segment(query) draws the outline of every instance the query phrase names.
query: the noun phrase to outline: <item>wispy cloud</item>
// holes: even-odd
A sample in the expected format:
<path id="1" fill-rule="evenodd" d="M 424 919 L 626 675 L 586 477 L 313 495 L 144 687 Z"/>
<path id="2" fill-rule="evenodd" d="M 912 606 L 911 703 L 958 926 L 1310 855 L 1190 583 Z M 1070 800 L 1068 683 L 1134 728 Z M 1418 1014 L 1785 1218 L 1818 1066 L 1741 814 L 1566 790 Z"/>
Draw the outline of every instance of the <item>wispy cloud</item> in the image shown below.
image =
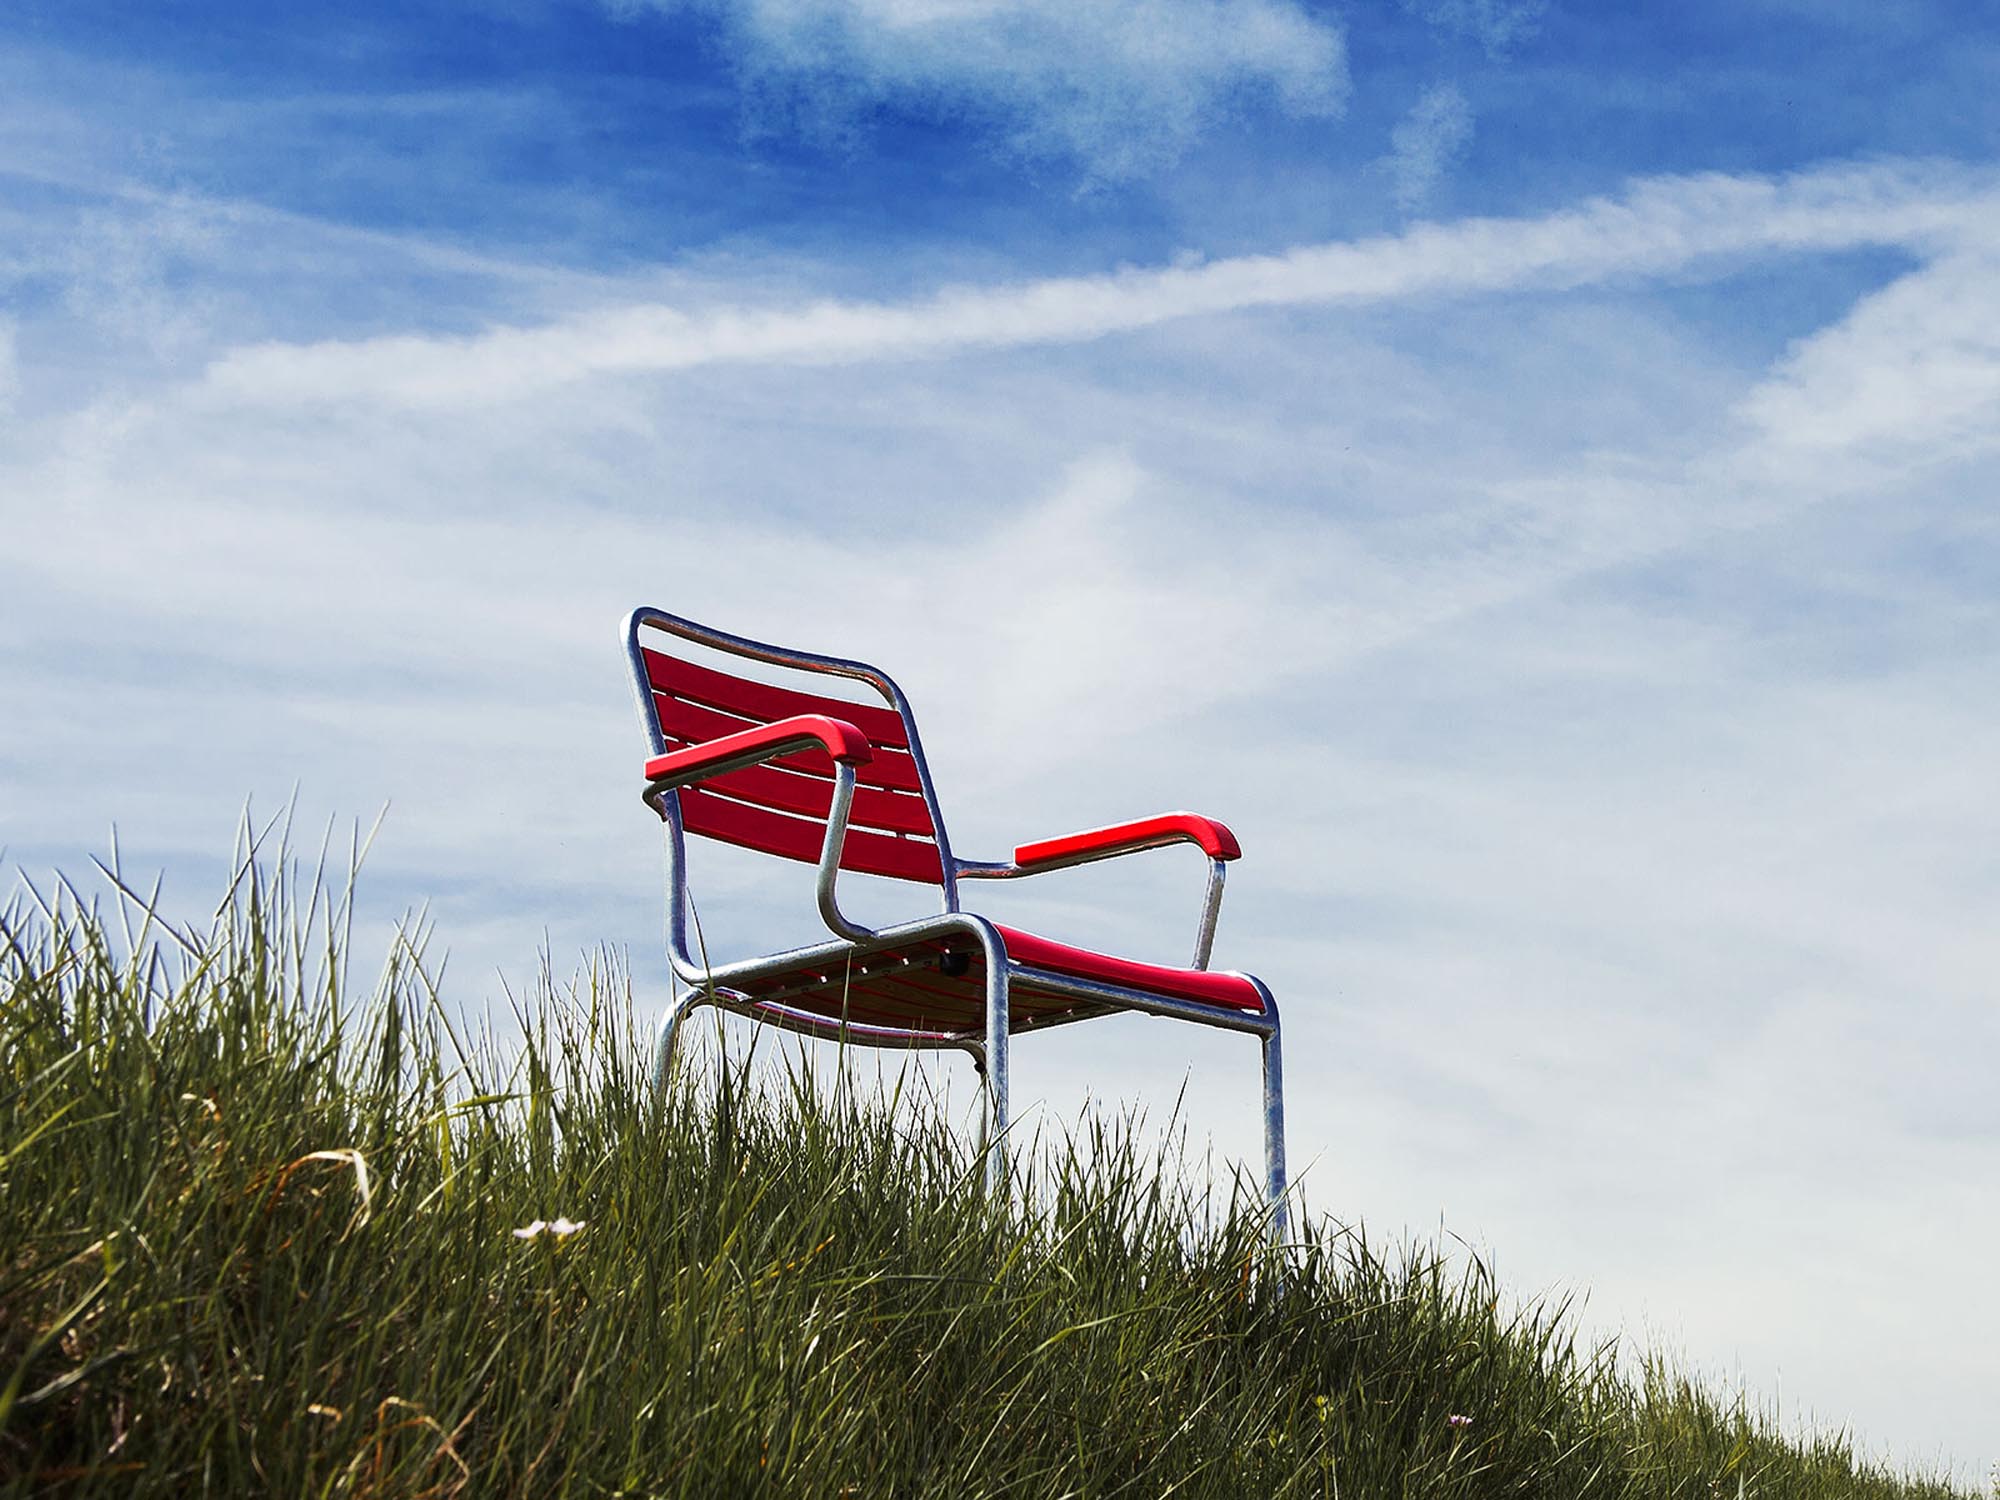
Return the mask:
<path id="1" fill-rule="evenodd" d="M 1392 151 L 1382 162 L 1393 178 L 1396 201 L 1407 211 L 1418 208 L 1431 197 L 1449 167 L 1460 157 L 1471 142 L 1474 116 L 1463 92 L 1447 82 L 1429 87 L 1392 133 Z"/>
<path id="2" fill-rule="evenodd" d="M 1405 9 L 1421 17 L 1441 31 L 1471 39 L 1495 59 L 1505 56 L 1519 42 L 1535 32 L 1549 8 L 1549 0 L 1404 0 Z"/>
<path id="3" fill-rule="evenodd" d="M 1798 462 L 1803 455 L 1832 455 L 1844 472 L 1827 478 L 1852 482 L 1854 464 L 1885 459 L 1899 466 L 1921 455 L 1934 464 L 1991 448 L 2000 429 L 2000 394 L 1994 375 L 2000 367 L 2000 243 L 1991 242 L 1949 255 L 1864 301 L 1839 325 L 1800 344 L 1744 404 L 1743 414 L 1771 444 L 1773 461 Z"/>
<path id="4" fill-rule="evenodd" d="M 189 266 L 203 261 L 218 241 L 222 226 L 198 200 L 165 199 L 143 220 L 115 210 L 93 209 L 83 212 L 67 238 L 63 278 L 65 300 L 73 315 L 123 343 L 144 348 L 154 358 L 167 359 L 202 340 L 211 322 L 212 309 L 203 305 L 203 297 L 185 284 Z"/>
<path id="5" fill-rule="evenodd" d="M 1076 4 L 1073 0 L 608 0 L 613 13 L 696 11 L 717 17 L 753 94 L 765 108 L 797 113 L 822 130 L 848 130 L 866 109 L 885 105 L 919 115 L 985 118 L 1012 148 L 1030 156 L 1073 158 L 1095 176 L 1120 179 L 1151 171 L 1177 159 L 1210 126 L 1254 95 L 1292 117 L 1319 118 L 1338 114 L 1347 93 L 1344 43 L 1339 29 L 1292 0 L 1131 0 L 1115 5 Z"/>
<path id="6" fill-rule="evenodd" d="M 308 345 L 270 344 L 233 350 L 209 366 L 205 384 L 223 400 L 268 403 L 351 401 L 428 404 L 486 403 L 524 398 L 595 375 L 659 372 L 730 363 L 808 364 L 936 357 L 961 350 L 1084 341 L 1191 317 L 1282 306 L 1370 303 L 1531 287 L 1572 287 L 1671 271 L 1751 255 L 1886 246 L 1922 247 L 1995 232 L 2000 205 L 1993 176 L 1948 167 L 1895 166 L 1837 168 L 1785 178 L 1711 175 L 1643 180 L 1623 195 L 1534 219 L 1477 219 L 1417 227 L 1404 234 L 1174 268 L 951 290 L 907 303 L 830 301 L 794 308 L 725 307 L 693 312 L 654 302 L 620 306 L 533 328 L 505 327 L 468 338 L 398 337 Z"/>

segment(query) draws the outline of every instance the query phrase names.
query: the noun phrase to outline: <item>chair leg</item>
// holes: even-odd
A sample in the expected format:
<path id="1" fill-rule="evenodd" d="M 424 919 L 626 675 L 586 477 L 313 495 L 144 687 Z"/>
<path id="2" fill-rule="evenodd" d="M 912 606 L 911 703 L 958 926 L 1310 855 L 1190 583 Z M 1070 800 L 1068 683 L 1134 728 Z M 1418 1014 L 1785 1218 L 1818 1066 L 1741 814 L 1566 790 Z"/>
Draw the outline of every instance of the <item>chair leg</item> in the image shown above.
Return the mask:
<path id="1" fill-rule="evenodd" d="M 658 1024 L 654 1049 L 652 1083 L 656 1094 L 663 1100 L 670 1076 L 670 1070 L 682 1023 L 690 1011 L 707 998 L 701 990 L 689 990 L 670 1003 Z"/>
<path id="2" fill-rule="evenodd" d="M 1275 1023 L 1271 1032 L 1262 1039 L 1266 1188 L 1270 1238 L 1274 1245 L 1283 1243 L 1289 1238 L 1285 1141 L 1284 1095 L 1281 1048 L 1281 1026 Z M 1273 1021 L 1278 1021 L 1272 1003 Z"/>
<path id="3" fill-rule="evenodd" d="M 1004 963 L 986 963 L 987 982 L 984 1055 L 984 1078 L 986 1101 L 986 1177 L 989 1194 L 997 1196 L 1007 1187 L 1008 1175 L 1006 1161 L 1008 1118 L 1009 1029 L 1008 974 Z"/>

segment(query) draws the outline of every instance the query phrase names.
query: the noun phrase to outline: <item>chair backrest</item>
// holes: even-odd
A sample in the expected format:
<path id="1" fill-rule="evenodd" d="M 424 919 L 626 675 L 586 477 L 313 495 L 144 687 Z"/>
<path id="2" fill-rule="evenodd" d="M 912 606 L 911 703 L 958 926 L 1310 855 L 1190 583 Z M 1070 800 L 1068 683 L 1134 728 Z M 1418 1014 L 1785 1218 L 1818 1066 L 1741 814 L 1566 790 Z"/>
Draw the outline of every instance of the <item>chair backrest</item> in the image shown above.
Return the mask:
<path id="1" fill-rule="evenodd" d="M 656 610 L 636 610 L 628 623 L 628 650 L 642 707 L 658 754 L 801 714 L 822 714 L 847 721 L 863 731 L 875 755 L 858 769 L 841 864 L 844 870 L 941 885 L 948 852 L 912 716 L 901 693 L 886 676 L 862 664 L 771 647 L 717 632 Z M 720 775 L 673 792 L 685 831 L 810 864 L 819 860 L 834 784 L 834 763 L 823 750 L 813 749 Z M 863 681 L 890 706 L 860 704 L 744 676 L 674 654 L 674 637 L 791 672 L 828 674 Z"/>

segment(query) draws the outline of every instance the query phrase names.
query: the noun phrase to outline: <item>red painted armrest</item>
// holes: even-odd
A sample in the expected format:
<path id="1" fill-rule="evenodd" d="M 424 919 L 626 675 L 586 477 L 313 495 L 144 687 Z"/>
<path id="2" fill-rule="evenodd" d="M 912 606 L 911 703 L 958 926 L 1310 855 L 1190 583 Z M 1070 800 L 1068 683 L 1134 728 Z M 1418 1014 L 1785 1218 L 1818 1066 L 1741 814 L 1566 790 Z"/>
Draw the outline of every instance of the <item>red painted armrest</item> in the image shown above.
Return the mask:
<path id="1" fill-rule="evenodd" d="M 1241 857 L 1240 844 L 1224 824 L 1192 813 L 1176 812 L 1023 845 L 1015 850 L 1015 865 L 1024 870 L 1168 845 L 1183 841 L 1196 843 L 1212 858 L 1227 861 Z"/>
<path id="2" fill-rule="evenodd" d="M 823 748 L 836 761 L 856 766 L 872 759 L 872 749 L 864 733 L 853 724 L 824 715 L 800 715 L 747 729 L 646 760 L 644 772 L 648 782 L 678 785 L 745 766 L 802 748 Z"/>

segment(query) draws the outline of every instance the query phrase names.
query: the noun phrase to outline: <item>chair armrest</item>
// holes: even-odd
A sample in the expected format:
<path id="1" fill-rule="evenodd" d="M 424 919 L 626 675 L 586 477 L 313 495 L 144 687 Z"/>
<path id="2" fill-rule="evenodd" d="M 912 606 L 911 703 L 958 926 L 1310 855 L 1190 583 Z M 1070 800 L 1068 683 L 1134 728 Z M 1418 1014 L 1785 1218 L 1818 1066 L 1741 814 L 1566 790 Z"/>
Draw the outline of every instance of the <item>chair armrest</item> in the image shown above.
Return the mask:
<path id="1" fill-rule="evenodd" d="M 864 733 L 851 723 L 824 715 L 800 715 L 758 726 L 647 759 L 644 768 L 649 794 L 668 790 L 806 748 L 821 748 L 838 763 L 854 767 L 872 760 L 872 749 Z"/>
<path id="2" fill-rule="evenodd" d="M 1229 829 L 1220 822 L 1187 812 L 1175 812 L 1021 845 L 1015 850 L 1014 867 L 1022 873 L 1062 867 L 1182 842 L 1196 843 L 1212 860 L 1233 861 L 1242 855 L 1239 843 Z"/>
<path id="3" fill-rule="evenodd" d="M 1232 832 L 1222 823 L 1184 810 L 1018 846 L 1012 863 L 956 862 L 960 879 L 1010 879 L 1186 841 L 1198 845 L 1209 859 L 1209 876 L 1190 966 L 1195 969 L 1207 969 L 1223 891 L 1226 863 L 1241 857 L 1241 847 Z"/>
<path id="4" fill-rule="evenodd" d="M 676 788 L 805 749 L 821 749 L 833 759 L 834 781 L 816 877 L 816 894 L 822 917 L 836 934 L 854 941 L 874 936 L 872 930 L 847 920 L 839 911 L 835 891 L 855 784 L 855 767 L 872 760 L 872 748 L 864 732 L 852 723 L 826 715 L 806 714 L 752 727 L 646 760 L 644 769 L 648 784 L 643 799 L 665 818 L 664 795 Z"/>

